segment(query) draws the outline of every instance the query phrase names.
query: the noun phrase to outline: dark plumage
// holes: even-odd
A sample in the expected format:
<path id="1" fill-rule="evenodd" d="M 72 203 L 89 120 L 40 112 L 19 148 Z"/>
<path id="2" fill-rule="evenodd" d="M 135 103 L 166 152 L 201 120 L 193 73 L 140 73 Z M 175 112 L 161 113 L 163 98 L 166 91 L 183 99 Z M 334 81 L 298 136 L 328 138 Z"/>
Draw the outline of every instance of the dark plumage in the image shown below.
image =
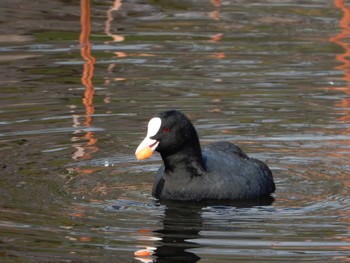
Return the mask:
<path id="1" fill-rule="evenodd" d="M 138 148 L 136 154 L 146 145 L 148 145 L 160 153 L 164 163 L 157 172 L 154 183 L 153 190 L 153 194 L 156 198 L 172 200 L 196 200 L 219 199 L 244 200 L 256 199 L 268 196 L 274 192 L 275 188 L 272 173 L 266 164 L 256 159 L 250 158 L 237 146 L 228 142 L 219 142 L 211 144 L 201 149 L 197 133 L 191 122 L 185 115 L 178 111 L 173 110 L 161 113 L 150 121 L 148 135 Z"/>

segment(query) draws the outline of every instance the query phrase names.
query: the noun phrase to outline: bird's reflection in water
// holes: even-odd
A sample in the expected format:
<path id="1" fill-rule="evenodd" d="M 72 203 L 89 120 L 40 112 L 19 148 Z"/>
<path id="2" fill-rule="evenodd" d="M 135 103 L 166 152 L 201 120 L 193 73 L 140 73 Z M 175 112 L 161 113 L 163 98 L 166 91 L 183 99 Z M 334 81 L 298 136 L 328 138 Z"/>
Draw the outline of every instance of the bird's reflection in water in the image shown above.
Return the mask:
<path id="1" fill-rule="evenodd" d="M 232 206 L 238 208 L 250 208 L 256 206 L 264 206 L 271 205 L 274 200 L 272 197 L 262 199 L 258 200 L 241 202 L 233 201 L 229 201 L 225 202 L 221 201 L 192 202 L 161 202 L 161 204 L 166 206 L 163 222 L 163 229 L 154 231 L 155 236 L 160 236 L 162 240 L 154 252 L 154 262 L 161 263 L 192 263 L 200 261 L 200 257 L 193 252 L 193 249 L 201 247 L 201 245 L 195 243 L 195 239 L 200 238 L 200 232 L 202 229 L 203 222 L 202 213 L 202 208 L 210 206 L 224 206 L 222 207 Z"/>

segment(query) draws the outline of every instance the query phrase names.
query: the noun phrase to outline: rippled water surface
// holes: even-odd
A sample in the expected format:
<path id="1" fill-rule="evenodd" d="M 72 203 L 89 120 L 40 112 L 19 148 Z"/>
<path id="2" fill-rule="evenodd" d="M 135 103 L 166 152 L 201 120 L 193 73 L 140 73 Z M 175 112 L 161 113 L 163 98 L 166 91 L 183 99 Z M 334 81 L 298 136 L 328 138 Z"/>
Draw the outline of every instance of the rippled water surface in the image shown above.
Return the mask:
<path id="1" fill-rule="evenodd" d="M 281 1 L 265 0 L 246 1 L 194 0 L 190 1 L 146 0 L 124 1 L 44 1 L 1 0 L 0 16 L 0 262 L 350 262 L 350 2 L 346 0 Z M 197 128 L 202 144 L 223 140 L 235 142 L 250 155 L 266 162 L 273 171 L 277 187 L 273 200 L 243 203 L 160 203 L 151 196 L 152 177 L 162 161 L 157 154 L 148 161 L 136 162 L 133 152 L 145 134 L 147 121 L 157 112 L 174 108 L 181 110 L 189 116 Z M 134 256 L 135 251 L 146 249 L 149 255 Z"/>

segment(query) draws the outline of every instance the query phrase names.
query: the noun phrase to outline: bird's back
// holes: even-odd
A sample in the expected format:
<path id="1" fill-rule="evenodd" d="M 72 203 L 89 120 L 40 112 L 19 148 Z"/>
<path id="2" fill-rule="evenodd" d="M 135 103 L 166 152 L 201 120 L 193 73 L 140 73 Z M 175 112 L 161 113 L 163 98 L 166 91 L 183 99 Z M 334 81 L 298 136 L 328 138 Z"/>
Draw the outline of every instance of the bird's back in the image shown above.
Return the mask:
<path id="1" fill-rule="evenodd" d="M 207 180 L 211 181 L 214 189 L 220 191 L 222 196 L 226 196 L 230 199 L 253 199 L 268 195 L 274 192 L 275 186 L 271 171 L 266 164 L 259 160 L 253 158 L 249 158 L 238 146 L 228 142 L 218 142 L 209 145 L 203 149 L 203 157 L 205 162 L 207 173 Z"/>

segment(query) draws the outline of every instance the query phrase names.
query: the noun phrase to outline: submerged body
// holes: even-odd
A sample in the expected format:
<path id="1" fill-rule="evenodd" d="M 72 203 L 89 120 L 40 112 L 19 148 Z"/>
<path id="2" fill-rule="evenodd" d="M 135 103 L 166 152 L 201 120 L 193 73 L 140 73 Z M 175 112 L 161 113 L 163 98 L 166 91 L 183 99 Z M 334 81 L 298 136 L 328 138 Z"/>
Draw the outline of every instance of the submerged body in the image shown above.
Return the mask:
<path id="1" fill-rule="evenodd" d="M 177 111 L 168 111 L 158 115 L 159 117 L 153 118 L 150 122 L 157 118 L 157 126 L 149 135 L 149 140 L 145 139 L 140 145 L 136 153 L 147 144 L 152 147 L 161 154 L 164 164 L 158 171 L 156 175 L 152 192 L 155 197 L 159 199 L 176 200 L 201 200 L 216 199 L 247 200 L 256 199 L 267 196 L 274 192 L 275 188 L 272 173 L 266 164 L 256 159 L 250 158 L 237 146 L 229 142 L 220 142 L 211 144 L 205 147 L 201 150 L 197 134 L 193 126 L 186 116 Z"/>

